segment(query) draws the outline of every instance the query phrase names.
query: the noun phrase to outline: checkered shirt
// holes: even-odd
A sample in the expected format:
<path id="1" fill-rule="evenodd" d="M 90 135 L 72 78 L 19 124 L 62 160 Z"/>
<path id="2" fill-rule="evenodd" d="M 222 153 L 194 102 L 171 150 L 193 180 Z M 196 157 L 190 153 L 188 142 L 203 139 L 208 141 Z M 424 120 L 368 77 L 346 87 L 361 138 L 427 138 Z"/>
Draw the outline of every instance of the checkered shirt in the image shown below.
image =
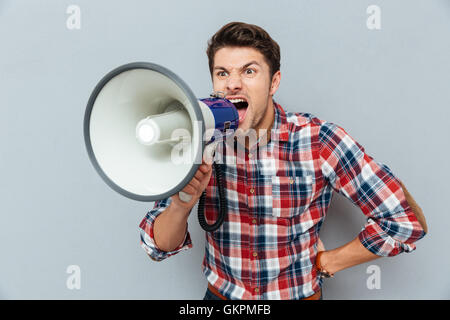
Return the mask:
<path id="1" fill-rule="evenodd" d="M 322 120 L 308 113 L 297 113 L 285 112 L 279 104 L 274 103 L 275 115 L 270 142 L 247 150 L 234 143 L 223 143 L 216 151 L 223 169 L 228 208 L 228 214 L 222 226 L 217 230 L 206 234 L 206 246 L 202 269 L 208 281 L 223 295 L 231 299 L 299 299 L 313 295 L 321 288 L 322 282 L 315 267 L 319 232 L 328 210 L 334 190 L 357 206 L 368 219 L 358 236 L 363 246 L 378 256 L 391 256 L 415 250 L 414 242 L 422 238 L 425 233 L 406 200 L 405 195 L 398 180 L 387 166 L 376 161 L 366 153 L 364 148 L 341 127 L 333 123 Z M 153 233 L 154 221 L 172 201 L 168 198 L 157 202 L 140 224 L 142 247 L 152 259 L 159 261 L 193 246 L 188 230 L 179 247 L 170 252 L 161 251 L 155 243 Z M 205 214 L 208 222 L 214 222 L 219 210 L 218 191 L 214 173 L 206 189 Z"/>

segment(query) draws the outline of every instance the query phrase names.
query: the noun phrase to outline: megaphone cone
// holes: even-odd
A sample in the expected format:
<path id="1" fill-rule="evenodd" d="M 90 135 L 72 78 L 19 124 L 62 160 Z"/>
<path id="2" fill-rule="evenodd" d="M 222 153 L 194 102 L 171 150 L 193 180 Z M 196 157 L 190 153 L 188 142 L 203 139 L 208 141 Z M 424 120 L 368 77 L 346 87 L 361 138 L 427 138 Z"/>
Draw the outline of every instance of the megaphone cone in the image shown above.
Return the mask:
<path id="1" fill-rule="evenodd" d="M 167 198 L 179 192 L 191 181 L 201 163 L 205 146 L 218 137 L 212 131 L 218 131 L 223 137 L 237 129 L 239 121 L 239 115 L 233 104 L 226 99 L 214 98 L 198 100 L 187 85 L 174 73 L 160 65 L 144 62 L 135 62 L 118 67 L 102 78 L 93 91 L 88 102 L 84 119 L 84 138 L 89 157 L 95 169 L 102 178 L 112 189 L 129 198 L 141 201 L 153 201 Z M 184 152 L 179 153 L 175 152 L 181 144 Z M 174 161 L 174 155 L 179 155 L 178 161 Z"/>

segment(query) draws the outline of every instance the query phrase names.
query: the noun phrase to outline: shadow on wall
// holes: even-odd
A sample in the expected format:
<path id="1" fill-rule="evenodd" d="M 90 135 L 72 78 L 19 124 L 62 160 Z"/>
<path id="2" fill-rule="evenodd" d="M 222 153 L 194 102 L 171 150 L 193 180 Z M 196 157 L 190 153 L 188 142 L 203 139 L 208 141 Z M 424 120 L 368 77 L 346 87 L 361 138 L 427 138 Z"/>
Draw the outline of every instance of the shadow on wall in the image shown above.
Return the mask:
<path id="1" fill-rule="evenodd" d="M 345 244 L 356 238 L 364 226 L 367 219 L 362 212 L 360 208 L 356 206 L 345 197 L 333 191 L 333 198 L 324 223 L 320 232 L 320 238 L 323 242 L 326 250 L 332 250 Z M 358 267 L 347 269 L 351 271 L 351 275 L 344 270 L 339 276 L 331 281 L 325 280 L 323 284 L 323 293 L 324 299 L 355 299 L 355 295 L 358 291 L 352 284 L 357 283 L 358 285 L 365 282 L 365 273 L 357 272 Z"/>
<path id="2" fill-rule="evenodd" d="M 346 198 L 334 191 L 332 201 L 325 220 L 320 232 L 320 237 L 324 244 L 326 249 L 333 249 L 343 245 L 352 240 L 356 237 L 364 226 L 367 219 L 360 208 L 356 206 Z"/>

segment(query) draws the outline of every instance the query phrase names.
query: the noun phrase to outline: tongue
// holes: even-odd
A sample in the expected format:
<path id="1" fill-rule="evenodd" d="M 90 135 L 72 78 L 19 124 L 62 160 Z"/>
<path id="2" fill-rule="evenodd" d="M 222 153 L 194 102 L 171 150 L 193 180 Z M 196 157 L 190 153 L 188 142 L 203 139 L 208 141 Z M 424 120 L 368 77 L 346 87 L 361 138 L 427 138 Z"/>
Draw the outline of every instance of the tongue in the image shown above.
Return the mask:
<path id="1" fill-rule="evenodd" d="M 247 111 L 247 108 L 243 108 L 241 109 L 237 109 L 239 116 L 239 120 L 241 123 L 244 119 Z"/>

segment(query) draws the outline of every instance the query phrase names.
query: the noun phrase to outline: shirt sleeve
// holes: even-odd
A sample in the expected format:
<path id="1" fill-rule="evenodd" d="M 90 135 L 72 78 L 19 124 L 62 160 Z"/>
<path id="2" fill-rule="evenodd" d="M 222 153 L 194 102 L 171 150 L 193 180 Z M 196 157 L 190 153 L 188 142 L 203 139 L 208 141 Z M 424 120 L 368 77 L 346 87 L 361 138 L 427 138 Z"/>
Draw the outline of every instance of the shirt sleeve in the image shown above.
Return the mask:
<path id="1" fill-rule="evenodd" d="M 410 252 L 416 249 L 414 242 L 424 237 L 425 233 L 412 210 L 408 204 L 404 193 L 398 180 L 387 166 L 376 161 L 368 155 L 360 144 L 347 134 L 345 130 L 336 124 L 324 122 L 321 126 L 319 135 L 321 170 L 334 190 L 347 198 L 360 208 L 367 218 L 367 222 L 358 236 L 363 246 L 373 253 L 380 256 L 394 256 L 404 252 Z"/>
<path id="2" fill-rule="evenodd" d="M 171 198 L 160 200 L 161 201 L 156 201 L 153 209 L 148 212 L 145 217 L 141 222 L 139 226 L 140 230 L 141 247 L 145 250 L 152 260 L 159 261 L 163 260 L 181 251 L 186 250 L 192 247 L 192 242 L 189 233 L 186 228 L 185 239 L 177 248 L 172 251 L 167 252 L 160 249 L 157 246 L 154 239 L 154 224 L 155 220 L 169 205 L 171 201 Z"/>

